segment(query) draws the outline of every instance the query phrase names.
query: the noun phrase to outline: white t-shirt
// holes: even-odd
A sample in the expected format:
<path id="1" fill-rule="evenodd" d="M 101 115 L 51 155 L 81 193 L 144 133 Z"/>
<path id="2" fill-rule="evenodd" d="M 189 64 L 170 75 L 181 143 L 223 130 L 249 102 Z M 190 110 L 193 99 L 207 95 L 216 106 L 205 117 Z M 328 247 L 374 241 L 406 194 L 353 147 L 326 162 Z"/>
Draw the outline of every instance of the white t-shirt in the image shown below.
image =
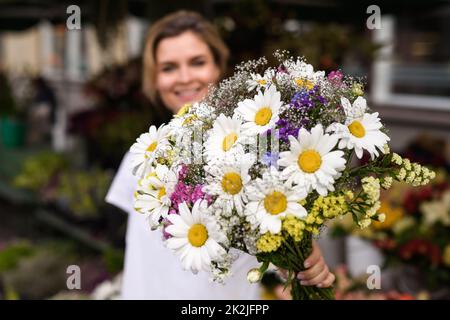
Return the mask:
<path id="1" fill-rule="evenodd" d="M 231 277 L 227 278 L 224 285 L 209 281 L 210 275 L 203 271 L 195 275 L 190 271 L 183 270 L 179 258 L 169 249 L 164 247 L 160 231 L 152 231 L 144 216 L 134 211 L 133 206 L 133 195 L 137 182 L 137 178 L 131 174 L 131 154 L 127 153 L 123 160 L 106 197 L 107 202 L 116 206 L 129 213 L 126 240 L 125 260 L 122 289 L 122 299 L 201 299 L 240 300 L 261 298 L 260 286 L 256 284 L 250 284 L 246 277 L 249 269 L 260 266 L 255 257 L 243 253 L 233 265 Z"/>

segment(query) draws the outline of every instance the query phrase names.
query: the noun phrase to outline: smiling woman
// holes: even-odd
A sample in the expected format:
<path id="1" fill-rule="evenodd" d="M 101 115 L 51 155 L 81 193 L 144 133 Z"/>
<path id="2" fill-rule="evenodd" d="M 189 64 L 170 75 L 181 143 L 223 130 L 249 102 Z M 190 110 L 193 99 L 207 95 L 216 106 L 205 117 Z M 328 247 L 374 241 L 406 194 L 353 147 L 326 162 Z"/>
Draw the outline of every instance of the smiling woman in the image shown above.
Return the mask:
<path id="1" fill-rule="evenodd" d="M 154 104 L 163 104 L 175 114 L 184 104 L 201 100 L 206 95 L 209 85 L 217 83 L 225 71 L 229 54 L 228 49 L 211 23 L 207 21 L 197 13 L 184 11 L 180 11 L 163 18 L 155 23 L 150 29 L 145 48 L 143 82 L 144 91 Z"/>
<path id="2" fill-rule="evenodd" d="M 156 51 L 157 71 L 157 76 L 156 87 L 161 99 L 163 103 L 173 111 L 177 110 L 182 105 L 195 101 L 201 100 L 207 93 L 209 84 L 214 83 L 219 77 L 220 72 L 207 45 L 196 35 L 192 31 L 188 31 L 175 38 L 168 38 L 161 41 Z M 185 49 L 179 52 L 179 48 Z"/>

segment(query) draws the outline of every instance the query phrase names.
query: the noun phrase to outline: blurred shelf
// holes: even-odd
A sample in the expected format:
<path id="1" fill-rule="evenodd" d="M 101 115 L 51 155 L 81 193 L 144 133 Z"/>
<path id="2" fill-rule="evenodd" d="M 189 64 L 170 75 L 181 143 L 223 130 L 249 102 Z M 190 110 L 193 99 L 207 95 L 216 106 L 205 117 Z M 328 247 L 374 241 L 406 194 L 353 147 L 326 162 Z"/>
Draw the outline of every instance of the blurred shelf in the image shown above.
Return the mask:
<path id="1" fill-rule="evenodd" d="M 438 130 L 450 131 L 450 111 L 421 108 L 407 107 L 401 107 L 394 105 L 382 104 L 384 105 L 375 105 L 372 110 L 379 112 L 381 117 L 383 118 L 386 123 L 405 125 L 423 128 L 428 128 Z"/>

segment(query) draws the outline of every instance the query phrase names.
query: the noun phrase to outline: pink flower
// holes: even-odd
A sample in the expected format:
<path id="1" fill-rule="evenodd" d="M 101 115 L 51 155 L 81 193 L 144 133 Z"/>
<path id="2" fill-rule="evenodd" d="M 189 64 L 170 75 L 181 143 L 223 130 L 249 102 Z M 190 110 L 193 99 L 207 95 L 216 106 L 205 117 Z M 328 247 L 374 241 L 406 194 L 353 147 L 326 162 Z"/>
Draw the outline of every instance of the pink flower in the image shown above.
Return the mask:
<path id="1" fill-rule="evenodd" d="M 334 84 L 338 86 L 342 85 L 342 81 L 343 75 L 340 71 L 331 71 L 328 75 L 328 80 L 329 80 Z"/>
<path id="2" fill-rule="evenodd" d="M 196 185 L 193 191 L 191 199 L 193 204 L 194 203 L 200 199 L 207 200 L 208 204 L 208 205 L 212 203 L 212 196 L 203 192 L 203 186 L 201 185 Z"/>
<path id="3" fill-rule="evenodd" d="M 179 180 L 181 181 L 185 179 L 187 175 L 188 171 L 188 166 L 184 164 L 182 164 L 180 169 L 179 172 Z"/>
<path id="4" fill-rule="evenodd" d="M 170 221 L 167 219 L 163 219 L 162 223 L 163 223 L 162 233 L 163 235 L 163 239 L 166 240 L 172 237 L 172 235 L 166 232 L 165 229 L 170 225 L 171 225 Z M 175 210 L 171 210 L 171 213 L 169 214 L 178 214 Z"/>
<path id="5" fill-rule="evenodd" d="M 179 181 L 175 187 L 175 189 L 171 196 L 172 207 L 174 210 L 178 210 L 178 205 L 183 202 L 187 202 L 188 206 L 192 206 L 197 200 L 202 199 L 207 200 L 208 204 L 212 204 L 212 196 L 207 194 L 202 190 L 203 186 L 199 185 L 193 186 L 184 184 L 184 181 Z"/>

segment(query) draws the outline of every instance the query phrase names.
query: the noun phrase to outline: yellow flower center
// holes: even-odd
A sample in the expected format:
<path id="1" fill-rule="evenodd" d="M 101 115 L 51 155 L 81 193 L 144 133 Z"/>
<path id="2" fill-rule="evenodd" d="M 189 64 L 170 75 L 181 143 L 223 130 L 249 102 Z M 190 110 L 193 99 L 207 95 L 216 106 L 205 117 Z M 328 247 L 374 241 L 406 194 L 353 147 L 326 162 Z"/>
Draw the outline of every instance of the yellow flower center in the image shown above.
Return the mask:
<path id="1" fill-rule="evenodd" d="M 236 141 L 237 139 L 237 135 L 234 133 L 230 133 L 223 139 L 222 148 L 224 152 L 229 151 Z"/>
<path id="2" fill-rule="evenodd" d="M 356 137 L 361 138 L 365 136 L 365 129 L 363 125 L 362 125 L 360 121 L 354 120 L 348 127 L 348 128 L 351 134 Z"/>
<path id="3" fill-rule="evenodd" d="M 302 171 L 306 172 L 307 173 L 313 173 L 319 169 L 321 165 L 322 162 L 320 154 L 317 151 L 313 150 L 306 150 L 299 155 L 298 160 L 298 165 Z"/>
<path id="4" fill-rule="evenodd" d="M 196 224 L 192 225 L 188 232 L 188 239 L 191 245 L 195 247 L 200 247 L 204 245 L 208 238 L 208 232 L 206 228 L 203 224 Z"/>
<path id="5" fill-rule="evenodd" d="M 263 108 L 259 109 L 255 116 L 254 120 L 257 125 L 263 126 L 267 124 L 270 120 L 272 117 L 272 112 L 270 108 L 268 107 L 261 107 Z"/>
<path id="6" fill-rule="evenodd" d="M 258 83 L 263 86 L 267 84 L 267 81 L 265 79 L 261 79 L 256 81 L 258 82 Z"/>
<path id="7" fill-rule="evenodd" d="M 308 80 L 299 78 L 300 79 L 295 79 L 295 83 L 296 83 L 298 87 L 308 89 L 306 90 L 310 90 L 313 89 L 314 85 L 314 83 Z"/>
<path id="8" fill-rule="evenodd" d="M 156 140 L 155 142 L 151 143 L 146 150 L 146 151 L 151 152 L 152 152 L 156 149 L 157 145 L 157 144 Z"/>
<path id="9" fill-rule="evenodd" d="M 286 197 L 283 193 L 276 191 L 275 191 L 270 194 L 266 195 L 264 199 L 264 206 L 267 212 L 268 212 L 273 215 L 276 215 L 285 211 L 287 207 L 287 201 Z"/>
<path id="10" fill-rule="evenodd" d="M 242 180 L 239 174 L 238 174 L 234 172 L 229 172 L 224 175 L 221 182 L 223 190 L 228 193 L 232 195 L 238 194 L 241 191 L 242 187 Z"/>
<path id="11" fill-rule="evenodd" d="M 163 188 L 160 188 L 157 196 L 158 200 L 159 200 L 164 196 L 166 195 L 166 191 L 165 187 L 161 187 Z"/>

